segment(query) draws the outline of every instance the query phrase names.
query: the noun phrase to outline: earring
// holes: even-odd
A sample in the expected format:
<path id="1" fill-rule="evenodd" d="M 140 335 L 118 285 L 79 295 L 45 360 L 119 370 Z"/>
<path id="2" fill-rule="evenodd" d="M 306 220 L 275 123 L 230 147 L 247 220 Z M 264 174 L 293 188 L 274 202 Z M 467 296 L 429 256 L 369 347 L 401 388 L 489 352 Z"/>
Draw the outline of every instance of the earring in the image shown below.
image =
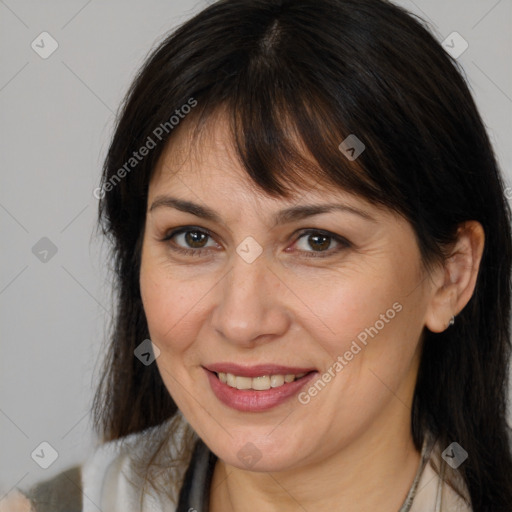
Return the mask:
<path id="1" fill-rule="evenodd" d="M 448 327 L 450 327 L 454 325 L 455 321 L 455 317 L 453 316 L 452 316 L 448 324 Z"/>

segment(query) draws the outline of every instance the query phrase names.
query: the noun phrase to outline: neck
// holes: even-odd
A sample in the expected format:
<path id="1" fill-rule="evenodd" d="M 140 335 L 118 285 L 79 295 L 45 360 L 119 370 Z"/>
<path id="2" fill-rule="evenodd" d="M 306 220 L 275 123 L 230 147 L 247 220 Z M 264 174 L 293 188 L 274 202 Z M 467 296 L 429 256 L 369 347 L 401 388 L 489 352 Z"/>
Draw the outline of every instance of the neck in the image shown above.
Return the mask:
<path id="1" fill-rule="evenodd" d="M 397 512 L 404 501 L 419 466 L 420 456 L 413 443 L 409 421 L 405 421 L 397 428 L 395 415 L 393 428 L 387 428 L 380 422 L 375 422 L 373 427 L 347 447 L 318 462 L 292 470 L 272 473 L 268 472 L 251 472 L 231 466 L 219 459 L 215 468 L 211 487 L 210 512 L 244 511 L 248 512 L 265 510 L 284 512 L 300 510 L 343 510 L 347 512 L 359 512 L 369 510 Z"/>

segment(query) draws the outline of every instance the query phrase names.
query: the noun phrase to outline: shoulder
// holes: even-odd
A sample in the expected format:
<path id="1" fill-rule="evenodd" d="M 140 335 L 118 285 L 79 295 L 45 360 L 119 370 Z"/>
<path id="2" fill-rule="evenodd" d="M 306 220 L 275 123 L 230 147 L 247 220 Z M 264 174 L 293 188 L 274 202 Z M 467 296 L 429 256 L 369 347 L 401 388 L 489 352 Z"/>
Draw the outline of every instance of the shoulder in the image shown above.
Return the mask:
<path id="1" fill-rule="evenodd" d="M 0 502 L 0 512 L 96 512 L 101 509 L 111 512 L 128 512 L 143 510 L 174 510 L 172 493 L 168 493 L 170 480 L 176 482 L 176 494 L 184 476 L 190 459 L 183 451 L 183 446 L 194 442 L 196 436 L 180 414 L 160 425 L 98 446 L 82 465 L 71 468 L 48 480 L 39 483 L 27 491 L 11 493 L 8 497 Z M 166 492 L 159 492 L 159 483 L 161 490 L 165 488 Z"/>
<path id="2" fill-rule="evenodd" d="M 81 471 L 80 466 L 75 466 L 60 473 L 56 476 L 45 481 L 39 483 L 23 494 L 19 491 L 8 497 L 5 503 L 0 504 L 0 512 L 81 512 L 82 508 Z"/>
<path id="3" fill-rule="evenodd" d="M 410 512 L 422 512 L 426 510 L 434 510 L 442 512 L 472 512 L 469 495 L 466 486 L 460 473 L 456 468 L 452 468 L 442 456 L 442 447 L 435 443 L 432 447 L 417 487 L 417 491 Z"/>
<path id="4" fill-rule="evenodd" d="M 82 470 L 82 478 L 84 498 L 84 512 L 96 512 L 98 508 L 112 512 L 129 512 L 136 510 L 174 510 L 178 493 L 190 459 L 185 449 L 195 439 L 195 435 L 182 417 L 178 415 L 163 424 L 100 446 L 84 464 Z"/>

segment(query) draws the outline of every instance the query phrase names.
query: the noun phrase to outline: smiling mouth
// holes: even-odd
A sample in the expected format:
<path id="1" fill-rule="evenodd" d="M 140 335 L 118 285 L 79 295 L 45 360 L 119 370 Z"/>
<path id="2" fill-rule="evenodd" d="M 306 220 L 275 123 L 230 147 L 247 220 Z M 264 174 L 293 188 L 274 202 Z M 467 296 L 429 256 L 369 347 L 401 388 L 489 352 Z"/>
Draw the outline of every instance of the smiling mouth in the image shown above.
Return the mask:
<path id="1" fill-rule="evenodd" d="M 220 402 L 233 409 L 243 412 L 263 412 L 271 409 L 289 400 L 311 381 L 319 372 L 313 367 L 279 365 L 275 364 L 243 365 L 227 362 L 208 365 L 204 367 L 212 392 Z"/>
<path id="2" fill-rule="evenodd" d="M 218 379 L 223 383 L 232 388 L 240 390 L 265 391 L 274 388 L 279 388 L 302 378 L 312 372 L 305 372 L 297 374 L 286 374 L 266 375 L 255 377 L 238 376 L 231 373 L 218 372 L 214 372 Z"/>

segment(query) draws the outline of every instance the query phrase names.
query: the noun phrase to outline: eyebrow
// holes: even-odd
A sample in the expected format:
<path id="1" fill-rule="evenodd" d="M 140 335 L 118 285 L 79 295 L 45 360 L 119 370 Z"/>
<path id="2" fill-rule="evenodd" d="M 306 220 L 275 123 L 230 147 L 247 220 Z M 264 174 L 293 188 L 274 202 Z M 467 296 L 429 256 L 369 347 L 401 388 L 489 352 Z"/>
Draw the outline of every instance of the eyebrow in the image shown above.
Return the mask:
<path id="1" fill-rule="evenodd" d="M 156 209 L 162 207 L 170 207 L 186 213 L 190 213 L 198 217 L 215 222 L 221 223 L 221 218 L 215 211 L 205 206 L 189 201 L 179 199 L 168 196 L 158 196 L 152 204 L 149 210 L 151 212 Z"/>
<path id="2" fill-rule="evenodd" d="M 292 207 L 279 211 L 275 217 L 275 225 L 289 223 L 294 221 L 301 220 L 316 215 L 338 211 L 350 213 L 369 221 L 376 222 L 376 219 L 364 211 L 349 205 L 334 203 L 333 204 L 311 205 L 300 205 Z M 169 196 L 157 196 L 149 208 L 150 212 L 158 208 L 165 207 L 173 208 L 183 212 L 192 214 L 198 217 L 217 223 L 222 223 L 221 217 L 213 210 L 206 206 L 189 201 L 176 198 Z"/>

